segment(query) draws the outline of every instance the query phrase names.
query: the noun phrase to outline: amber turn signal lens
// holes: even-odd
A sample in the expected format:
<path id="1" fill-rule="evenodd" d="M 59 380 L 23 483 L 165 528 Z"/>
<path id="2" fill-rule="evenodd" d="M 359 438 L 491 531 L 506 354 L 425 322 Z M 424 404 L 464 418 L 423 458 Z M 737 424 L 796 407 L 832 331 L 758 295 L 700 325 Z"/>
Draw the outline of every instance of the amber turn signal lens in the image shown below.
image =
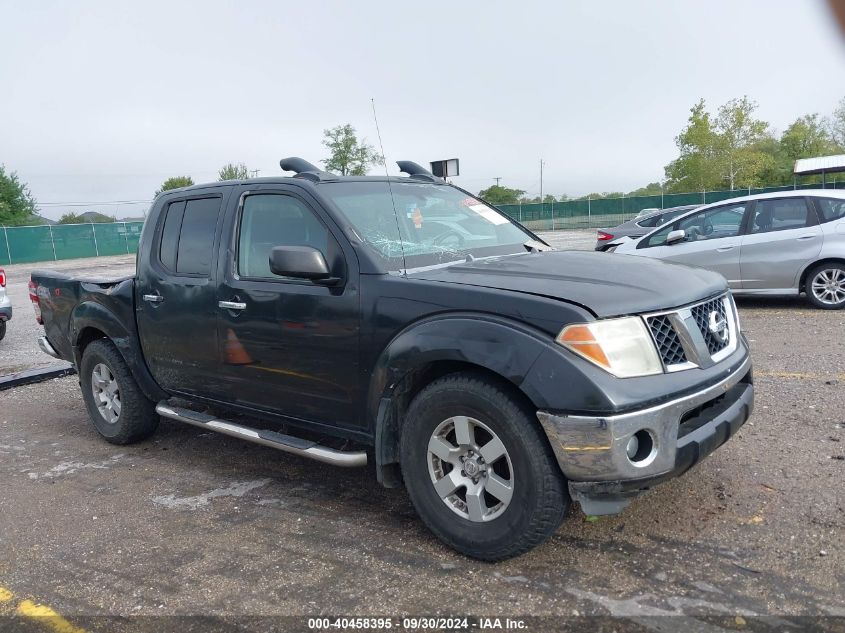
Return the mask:
<path id="1" fill-rule="evenodd" d="M 610 363 L 601 347 L 595 338 L 587 325 L 576 325 L 565 329 L 558 338 L 558 341 L 571 349 L 601 365 L 610 370 Z"/>

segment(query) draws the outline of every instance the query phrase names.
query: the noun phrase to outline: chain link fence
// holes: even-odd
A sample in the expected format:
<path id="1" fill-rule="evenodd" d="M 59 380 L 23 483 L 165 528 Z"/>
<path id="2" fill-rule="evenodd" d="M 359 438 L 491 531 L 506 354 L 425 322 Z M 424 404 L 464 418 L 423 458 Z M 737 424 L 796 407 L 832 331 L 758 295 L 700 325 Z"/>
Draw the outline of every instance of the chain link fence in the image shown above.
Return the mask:
<path id="1" fill-rule="evenodd" d="M 117 222 L 112 223 L 43 225 L 39 226 L 0 227 L 0 265 L 38 262 L 111 255 L 132 254 L 136 252 L 144 222 Z"/>
<path id="2" fill-rule="evenodd" d="M 631 219 L 644 209 L 653 208 L 660 209 L 686 205 L 702 205 L 742 196 L 774 192 L 822 188 L 819 184 L 788 186 L 670 194 L 661 194 L 645 196 L 574 200 L 549 203 L 540 203 L 499 205 L 498 208 L 530 229 L 538 231 L 547 230 L 591 228 L 609 228 Z M 845 182 L 836 182 L 825 185 L 829 189 L 845 189 Z"/>
<path id="3" fill-rule="evenodd" d="M 561 202 L 499 205 L 500 209 L 532 230 L 586 229 L 591 228 L 613 227 L 636 216 L 641 210 L 649 208 L 666 208 L 685 205 L 707 204 L 745 195 L 806 189 L 819 189 L 819 184 L 755 188 L 735 190 L 652 195 L 648 196 L 571 200 Z M 144 223 L 132 222 L 45 225 L 41 226 L 0 227 L 0 265 L 4 265 L 123 254 L 135 254 Z M 836 182 L 825 185 L 830 189 L 845 189 L 845 182 Z"/>

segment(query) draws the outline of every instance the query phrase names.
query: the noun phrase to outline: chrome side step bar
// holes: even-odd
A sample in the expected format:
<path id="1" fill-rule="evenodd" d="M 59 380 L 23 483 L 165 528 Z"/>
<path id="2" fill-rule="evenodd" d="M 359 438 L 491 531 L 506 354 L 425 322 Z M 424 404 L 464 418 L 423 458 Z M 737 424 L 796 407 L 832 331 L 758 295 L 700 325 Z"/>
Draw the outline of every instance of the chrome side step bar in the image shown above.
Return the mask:
<path id="1" fill-rule="evenodd" d="M 156 406 L 156 412 L 161 416 L 234 437 L 333 465 L 344 467 L 355 467 L 367 465 L 366 451 L 341 451 L 326 447 L 311 441 L 267 430 L 255 429 L 216 418 L 210 415 L 172 406 L 163 401 Z"/>
<path id="2" fill-rule="evenodd" d="M 38 344 L 40 349 L 45 353 L 57 359 L 61 360 L 59 355 L 49 342 L 45 335 L 38 338 Z"/>

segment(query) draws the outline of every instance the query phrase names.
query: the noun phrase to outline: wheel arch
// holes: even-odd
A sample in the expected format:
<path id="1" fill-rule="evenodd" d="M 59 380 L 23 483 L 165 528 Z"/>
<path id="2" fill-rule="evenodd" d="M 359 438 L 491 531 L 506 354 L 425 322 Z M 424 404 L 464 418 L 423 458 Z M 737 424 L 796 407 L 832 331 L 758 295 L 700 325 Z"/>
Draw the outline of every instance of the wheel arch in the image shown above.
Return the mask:
<path id="1" fill-rule="evenodd" d="M 828 264 L 832 263 L 845 266 L 845 258 L 841 257 L 831 257 L 824 257 L 807 265 L 802 271 L 799 278 L 798 288 L 799 292 L 804 292 L 805 285 L 808 277 L 811 271 L 824 264 Z"/>
<path id="2" fill-rule="evenodd" d="M 399 441 L 403 416 L 414 396 L 427 385 L 445 375 L 460 372 L 481 374 L 498 384 L 528 408 L 535 411 L 543 404 L 530 396 L 523 386 L 530 369 L 549 344 L 548 337 L 519 323 L 496 317 L 480 317 L 473 314 L 433 318 L 411 325 L 395 337 L 381 353 L 372 373 L 367 405 L 367 418 L 373 430 L 376 468 L 378 481 L 389 488 L 401 485 L 399 470 Z"/>
<path id="3" fill-rule="evenodd" d="M 152 400 L 157 401 L 166 398 L 167 394 L 157 384 L 148 369 L 142 355 L 137 329 L 133 327 L 129 329 L 114 313 L 104 306 L 95 302 L 83 302 L 76 307 L 71 317 L 71 332 L 70 338 L 73 344 L 73 356 L 76 367 L 80 368 L 84 350 L 94 340 L 107 339 L 116 347 L 145 396 Z"/>

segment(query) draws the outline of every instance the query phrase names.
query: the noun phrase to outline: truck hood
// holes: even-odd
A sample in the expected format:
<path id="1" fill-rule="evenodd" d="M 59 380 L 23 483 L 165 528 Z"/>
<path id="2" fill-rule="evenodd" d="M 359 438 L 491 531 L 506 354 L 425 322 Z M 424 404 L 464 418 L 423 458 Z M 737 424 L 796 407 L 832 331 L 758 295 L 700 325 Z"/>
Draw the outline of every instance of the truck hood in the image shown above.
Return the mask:
<path id="1" fill-rule="evenodd" d="M 579 251 L 549 251 L 483 259 L 441 267 L 410 272 L 408 278 L 490 288 L 533 294 L 578 304 L 602 318 L 670 309 L 695 302 L 725 291 L 728 284 L 721 275 L 705 270 L 642 257 Z"/>

